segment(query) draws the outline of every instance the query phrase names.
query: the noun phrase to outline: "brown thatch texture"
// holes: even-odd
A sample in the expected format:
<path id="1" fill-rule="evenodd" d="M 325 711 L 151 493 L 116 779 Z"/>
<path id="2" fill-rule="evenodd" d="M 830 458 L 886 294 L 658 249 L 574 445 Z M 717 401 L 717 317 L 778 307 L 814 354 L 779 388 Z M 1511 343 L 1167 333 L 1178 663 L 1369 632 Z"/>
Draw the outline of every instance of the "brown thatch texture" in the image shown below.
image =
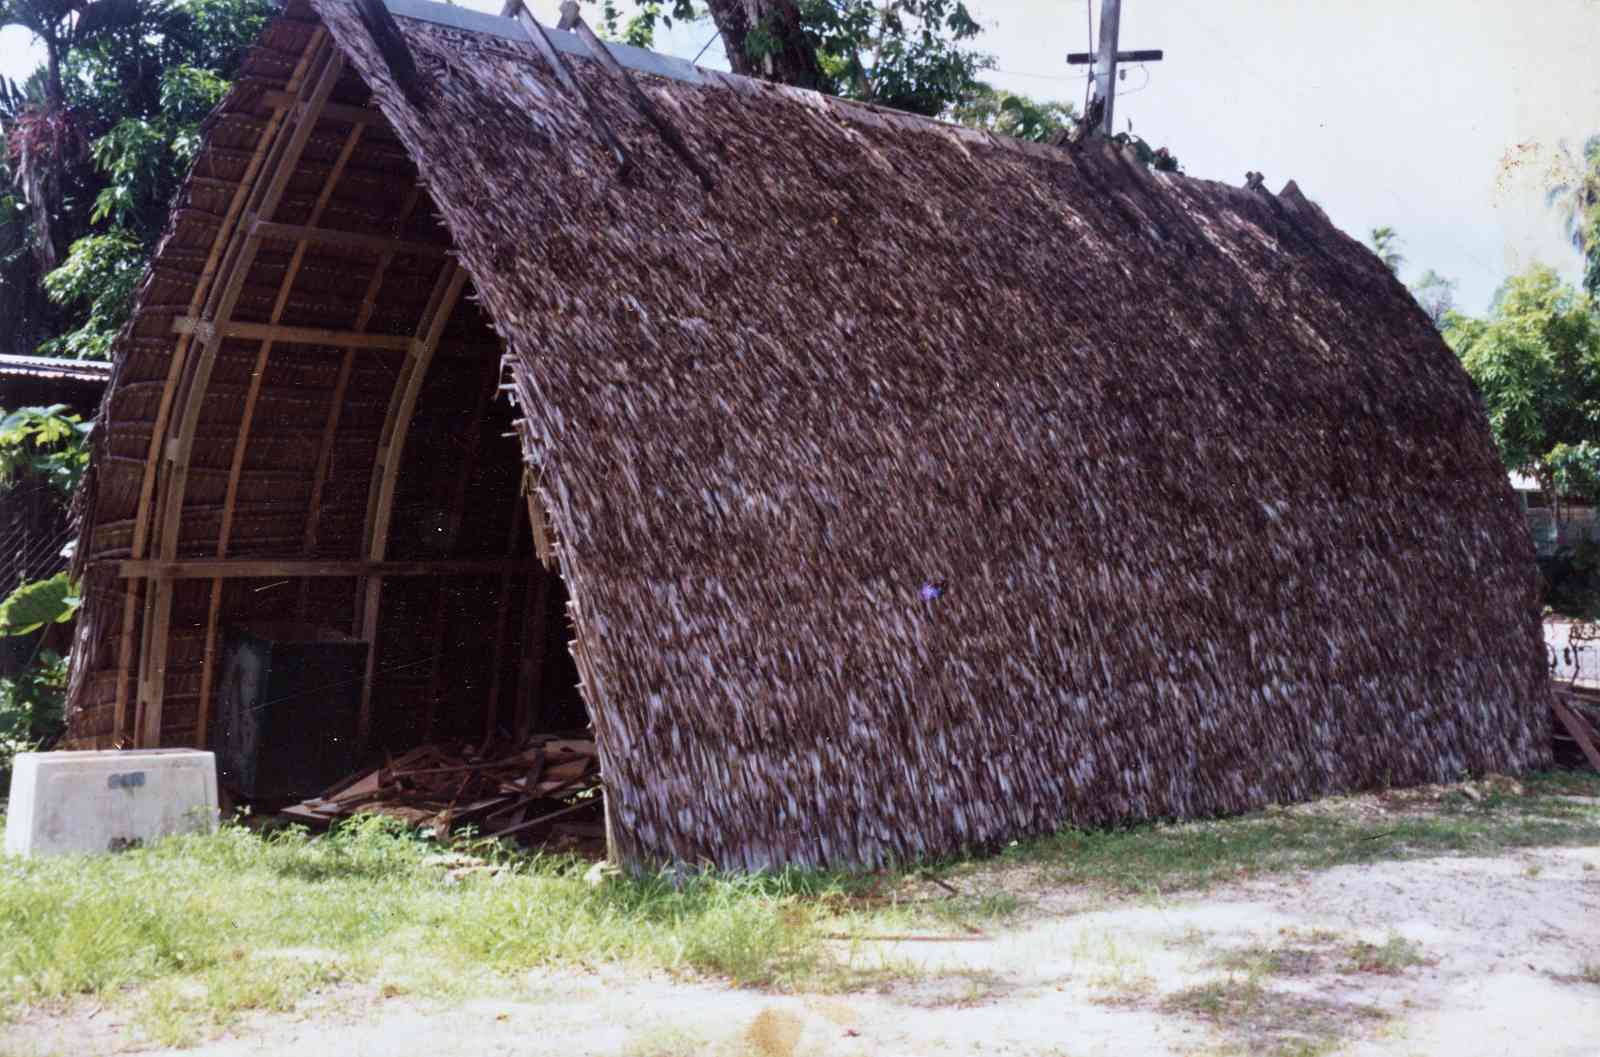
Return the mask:
<path id="1" fill-rule="evenodd" d="M 579 107 L 530 49 L 401 20 L 435 98 L 425 114 L 405 104 L 348 6 L 316 2 L 422 170 L 513 358 L 530 461 L 539 464 L 579 619 L 590 703 L 625 844 L 633 854 L 751 866 L 922 855 L 1080 822 L 1229 811 L 1388 781 L 1411 782 L 1541 761 L 1545 705 L 1529 547 L 1466 377 L 1399 283 L 1295 192 L 1278 199 L 1190 179 L 1153 176 L 1106 149 L 1042 154 L 749 81 L 706 88 L 655 80 L 645 88 L 716 175 L 708 196 L 595 63 L 572 63 L 635 161 L 636 185 L 621 186 Z M 949 584 L 934 603 L 918 597 L 929 580 Z"/>
<path id="2" fill-rule="evenodd" d="M 1217 813 L 1365 787 L 1543 763 L 1547 702 L 1530 546 L 1466 376 L 1395 278 L 1292 188 L 1276 196 L 1145 171 L 1109 148 L 1039 149 L 797 92 L 714 75 L 708 85 L 639 78 L 716 180 L 709 195 L 598 63 L 569 60 L 633 162 L 626 185 L 585 112 L 529 45 L 402 18 L 398 22 L 424 84 L 420 111 L 405 99 L 349 0 L 313 0 L 419 171 L 510 355 L 524 451 L 553 524 L 578 634 L 575 646 L 623 855 L 755 867 L 783 863 L 873 863 L 979 845 L 1077 823 Z"/>

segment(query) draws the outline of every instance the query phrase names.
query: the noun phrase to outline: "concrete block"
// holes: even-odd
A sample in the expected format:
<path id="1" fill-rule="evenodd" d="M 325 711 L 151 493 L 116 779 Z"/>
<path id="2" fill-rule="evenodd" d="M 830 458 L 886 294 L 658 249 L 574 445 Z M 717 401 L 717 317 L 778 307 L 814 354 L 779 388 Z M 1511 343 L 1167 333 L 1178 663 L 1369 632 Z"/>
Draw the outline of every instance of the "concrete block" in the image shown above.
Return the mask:
<path id="1" fill-rule="evenodd" d="M 15 758 L 6 821 L 5 852 L 14 855 L 98 853 L 125 849 L 170 834 L 213 831 L 219 822 L 215 759 L 212 752 L 184 749 L 149 750 L 22 753 Z"/>

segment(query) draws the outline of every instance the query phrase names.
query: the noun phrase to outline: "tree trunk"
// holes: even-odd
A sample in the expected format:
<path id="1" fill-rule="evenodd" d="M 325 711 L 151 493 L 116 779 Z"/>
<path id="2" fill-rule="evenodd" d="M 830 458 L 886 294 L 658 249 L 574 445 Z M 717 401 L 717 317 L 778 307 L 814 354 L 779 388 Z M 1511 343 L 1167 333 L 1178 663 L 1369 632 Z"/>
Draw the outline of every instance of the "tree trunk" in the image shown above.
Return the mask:
<path id="1" fill-rule="evenodd" d="M 60 137 L 66 109 L 61 74 L 61 43 L 53 33 L 42 34 L 46 46 L 47 74 L 45 86 L 45 126 L 53 138 L 48 159 L 22 159 L 23 180 L 22 184 L 23 196 L 31 208 L 33 223 L 33 252 L 41 275 L 54 269 L 60 262 L 60 253 L 54 229 L 54 218 L 60 214 L 64 167 L 62 155 L 65 145 Z"/>
<path id="2" fill-rule="evenodd" d="M 795 0 L 707 0 L 710 13 L 724 43 L 733 73 L 821 91 L 825 83 L 814 50 L 807 42 L 802 31 L 799 10 Z M 772 46 L 762 54 L 753 56 L 748 45 L 749 35 L 759 28 L 770 41 Z"/>

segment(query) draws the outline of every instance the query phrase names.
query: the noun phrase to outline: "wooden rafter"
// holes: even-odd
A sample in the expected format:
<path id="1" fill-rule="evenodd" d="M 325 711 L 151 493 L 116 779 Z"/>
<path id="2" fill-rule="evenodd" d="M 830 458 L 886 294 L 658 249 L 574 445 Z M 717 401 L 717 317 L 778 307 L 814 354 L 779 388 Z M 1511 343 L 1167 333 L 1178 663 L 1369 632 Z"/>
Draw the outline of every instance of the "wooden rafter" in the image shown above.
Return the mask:
<path id="1" fill-rule="evenodd" d="M 344 104 L 328 103 L 321 109 L 324 119 L 358 125 L 382 124 L 385 120 L 381 112 L 372 108 Z M 268 107 L 280 113 L 291 109 L 299 104 L 300 100 L 296 94 L 290 91 L 269 91 L 264 93 L 261 98 Z"/>
<path id="2" fill-rule="evenodd" d="M 1600 749 L 1591 737 L 1588 724 L 1582 716 L 1573 710 L 1558 691 L 1552 698 L 1552 707 L 1556 716 L 1571 737 L 1578 745 L 1588 762 L 1596 771 L 1600 771 Z"/>
<path id="3" fill-rule="evenodd" d="M 303 553 L 308 557 L 315 553 L 319 533 L 322 500 L 329 473 L 346 392 L 354 365 L 355 349 L 347 348 L 341 364 L 321 437 L 305 524 Z M 378 295 L 394 258 L 394 254 L 383 254 L 379 259 L 367 286 L 361 307 L 352 328 L 358 332 L 365 331 L 376 309 Z M 399 225 L 404 226 L 422 197 L 421 188 L 414 185 L 400 212 Z M 299 603 L 299 610 L 302 620 L 309 604 L 309 583 L 303 583 Z"/>
<path id="4" fill-rule="evenodd" d="M 190 362 L 188 382 L 180 396 L 181 414 L 167 447 L 165 485 L 153 515 L 153 545 L 162 560 L 175 560 L 188 473 L 200 411 L 216 356 L 261 241 L 244 223 L 235 229 L 219 275 L 200 318 L 204 326 L 196 328 L 200 351 Z M 343 72 L 343 58 L 338 49 L 324 40 L 312 67 L 302 105 L 290 111 L 297 119 L 280 131 L 251 191 L 246 216 L 271 216 L 283 195 L 327 101 Z M 139 687 L 138 744 L 145 747 L 159 746 L 174 585 L 170 579 L 157 579 L 147 594 Z"/>
<path id="5" fill-rule="evenodd" d="M 448 244 L 432 243 L 315 227 L 315 219 L 309 225 L 295 225 L 257 220 L 252 227 L 253 232 L 264 239 L 291 240 L 303 245 L 336 246 L 385 253 L 404 255 L 441 257 L 448 255 L 451 248 Z M 336 166 L 335 178 L 343 166 Z"/>
<path id="6" fill-rule="evenodd" d="M 274 344 L 270 338 L 261 342 L 253 368 L 239 427 L 235 438 L 216 550 L 217 558 L 225 558 L 231 538 L 237 495 L 261 389 Z M 208 743 L 211 696 L 215 671 L 216 641 L 225 580 L 217 576 L 210 585 L 200 686 L 196 742 L 202 748 Z M 366 126 L 358 123 L 352 128 L 314 205 L 309 220 L 310 226 L 318 223 L 330 202 L 340 176 L 360 142 Z M 269 318 L 273 325 L 280 323 L 307 251 L 308 241 L 297 241 Z M 252 234 L 265 238 L 262 220 L 252 224 Z"/>
<path id="7" fill-rule="evenodd" d="M 371 480 L 364 529 L 365 553 L 369 561 L 382 561 L 386 552 L 396 486 L 406 440 L 422 384 L 435 351 L 467 280 L 467 273 L 452 260 L 442 267 L 433 292 L 418 325 L 418 334 L 394 387 L 379 442 Z M 358 721 L 358 742 L 365 747 L 370 734 L 371 704 L 378 650 L 377 633 L 383 582 L 383 575 L 368 576 L 356 596 L 365 600 L 360 613 L 359 638 L 369 643 Z"/>
<path id="8" fill-rule="evenodd" d="M 409 335 L 387 335 L 345 330 L 240 321 L 213 323 L 186 316 L 174 317 L 173 328 L 177 334 L 198 335 L 209 344 L 215 345 L 228 338 L 270 341 L 291 344 L 385 350 L 408 350 L 414 339 Z"/>
<path id="9" fill-rule="evenodd" d="M 183 370 L 192 340 L 181 337 L 169 362 L 146 457 L 130 549 L 133 558 L 142 558 L 148 542 L 158 465 L 178 378 Z M 280 110 L 268 121 L 252 153 L 243 178 L 235 187 L 217 238 L 210 248 L 192 294 L 189 313 L 199 312 L 208 298 L 226 243 L 230 240 L 272 143 L 276 142 L 285 115 Z M 119 639 L 112 739 L 119 743 L 129 738 L 128 719 L 129 682 L 132 674 L 133 640 L 140 592 L 132 589 L 125 594 Z M 314 58 L 326 45 L 326 30 L 319 26 L 298 60 L 289 80 L 289 92 L 298 92 Z"/>
<path id="10" fill-rule="evenodd" d="M 244 559 L 123 560 L 103 563 L 122 579 L 211 579 L 288 577 L 295 578 L 340 578 L 374 576 L 394 576 L 415 577 L 455 575 L 492 575 L 515 574 L 542 568 L 536 560 L 511 558 L 398 561 L 271 559 Z"/>

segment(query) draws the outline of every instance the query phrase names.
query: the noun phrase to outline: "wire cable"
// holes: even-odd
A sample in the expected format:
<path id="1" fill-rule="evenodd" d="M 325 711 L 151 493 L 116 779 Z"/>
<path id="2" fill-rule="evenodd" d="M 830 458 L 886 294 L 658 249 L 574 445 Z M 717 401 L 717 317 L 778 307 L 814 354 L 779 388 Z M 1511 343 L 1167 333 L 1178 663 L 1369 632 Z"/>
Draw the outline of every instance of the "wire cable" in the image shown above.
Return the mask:
<path id="1" fill-rule="evenodd" d="M 720 32 L 713 34 L 711 37 L 690 62 L 693 65 L 698 65 L 699 61 L 710 47 L 720 36 Z"/>

